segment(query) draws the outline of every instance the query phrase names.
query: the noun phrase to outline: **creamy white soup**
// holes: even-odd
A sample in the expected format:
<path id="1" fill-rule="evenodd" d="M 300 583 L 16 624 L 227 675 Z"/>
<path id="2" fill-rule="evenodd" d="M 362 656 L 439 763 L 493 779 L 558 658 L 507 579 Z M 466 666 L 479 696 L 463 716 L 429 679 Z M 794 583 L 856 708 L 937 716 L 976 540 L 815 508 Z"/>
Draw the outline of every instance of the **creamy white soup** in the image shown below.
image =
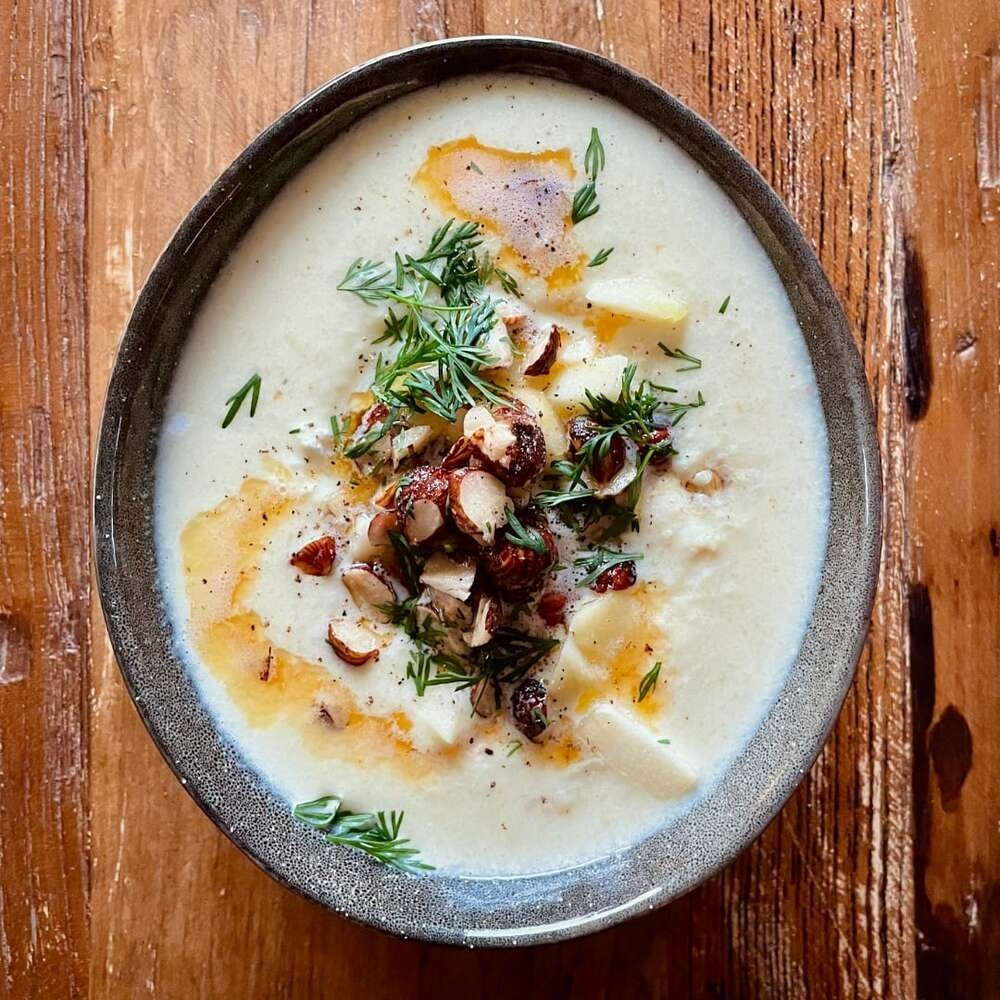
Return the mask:
<path id="1" fill-rule="evenodd" d="M 797 320 L 769 259 L 732 203 L 688 156 L 644 121 L 610 101 L 563 83 L 521 76 L 482 76 L 416 92 L 363 119 L 290 181 L 237 247 L 201 306 L 175 376 L 158 454 L 156 516 L 162 582 L 185 659 L 221 729 L 315 833 L 420 875 L 430 867 L 475 874 L 537 872 L 579 863 L 627 846 L 663 824 L 708 788 L 757 727 L 797 651 L 815 597 L 828 517 L 827 452 L 816 387 Z"/>

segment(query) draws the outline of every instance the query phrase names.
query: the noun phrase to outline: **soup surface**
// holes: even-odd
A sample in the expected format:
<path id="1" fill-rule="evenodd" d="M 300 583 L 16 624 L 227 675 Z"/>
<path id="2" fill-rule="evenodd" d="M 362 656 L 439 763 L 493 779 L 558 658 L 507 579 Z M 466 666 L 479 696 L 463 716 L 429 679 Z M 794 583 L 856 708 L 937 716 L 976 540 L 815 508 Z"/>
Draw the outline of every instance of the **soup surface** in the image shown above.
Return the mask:
<path id="1" fill-rule="evenodd" d="M 201 306 L 174 380 L 158 454 L 156 512 L 161 580 L 190 669 L 222 729 L 290 804 L 319 799 L 302 817 L 355 843 L 345 812 L 405 812 L 400 833 L 429 865 L 476 874 L 532 872 L 567 866 L 631 844 L 691 803 L 750 739 L 798 648 L 816 593 L 829 513 L 826 442 L 815 384 L 794 313 L 767 256 L 731 202 L 679 147 L 617 104 L 566 84 L 520 76 L 466 78 L 408 96 L 365 118 L 289 182 L 238 247 Z M 385 861 L 392 823 L 367 843 Z"/>

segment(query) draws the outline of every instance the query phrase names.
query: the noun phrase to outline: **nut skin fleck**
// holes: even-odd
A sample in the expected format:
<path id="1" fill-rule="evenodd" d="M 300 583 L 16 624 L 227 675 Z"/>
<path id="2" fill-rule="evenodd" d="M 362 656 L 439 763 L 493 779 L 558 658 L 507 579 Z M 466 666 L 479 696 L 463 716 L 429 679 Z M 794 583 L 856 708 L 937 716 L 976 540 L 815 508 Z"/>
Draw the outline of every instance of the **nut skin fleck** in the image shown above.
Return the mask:
<path id="1" fill-rule="evenodd" d="M 537 606 L 537 614 L 547 626 L 552 627 L 565 624 L 566 618 L 565 611 L 568 600 L 568 595 L 553 591 L 544 594 L 540 597 Z"/>
<path id="2" fill-rule="evenodd" d="M 544 543 L 546 551 L 541 553 L 517 545 L 510 540 L 505 529 L 495 544 L 486 550 L 483 556 L 483 568 L 503 598 L 514 601 L 523 600 L 539 590 L 544 582 L 545 574 L 557 562 L 558 553 L 554 537 L 546 521 L 538 513 L 528 511 L 521 515 L 521 520 L 525 527 L 537 531 Z"/>
<path id="3" fill-rule="evenodd" d="M 620 591 L 628 589 L 636 583 L 637 575 L 635 562 L 629 561 L 627 562 L 619 563 L 605 570 L 591 583 L 590 588 L 598 593 L 605 593 L 609 591 Z"/>
<path id="4" fill-rule="evenodd" d="M 290 559 L 290 564 L 304 574 L 316 576 L 328 576 L 332 570 L 336 556 L 336 543 L 334 538 L 327 534 L 311 541 L 293 554 Z"/>
<path id="5" fill-rule="evenodd" d="M 519 683 L 511 695 L 511 711 L 516 726 L 528 739 L 535 743 L 548 726 L 547 705 L 547 691 L 544 684 L 536 678 L 527 678 Z"/>
<path id="6" fill-rule="evenodd" d="M 264 664 L 258 675 L 261 681 L 266 682 L 270 679 L 274 667 L 275 659 L 272 647 L 269 645 Z"/>

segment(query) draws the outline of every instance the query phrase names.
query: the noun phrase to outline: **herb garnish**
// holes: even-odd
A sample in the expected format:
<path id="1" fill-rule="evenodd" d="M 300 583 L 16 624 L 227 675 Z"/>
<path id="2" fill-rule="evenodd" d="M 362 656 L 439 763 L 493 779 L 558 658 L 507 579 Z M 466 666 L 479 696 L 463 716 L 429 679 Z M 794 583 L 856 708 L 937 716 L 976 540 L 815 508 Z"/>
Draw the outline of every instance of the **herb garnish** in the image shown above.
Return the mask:
<path id="1" fill-rule="evenodd" d="M 335 796 L 324 796 L 317 799 L 296 805 L 292 813 L 296 818 L 325 833 L 328 842 L 358 849 L 377 860 L 411 875 L 433 870 L 433 866 L 417 859 L 420 851 L 410 845 L 410 840 L 399 836 L 404 816 L 403 812 L 392 811 L 387 818 L 385 812 L 369 813 L 358 813 L 342 808 L 342 800 Z"/>
<path id="2" fill-rule="evenodd" d="M 227 428 L 234 420 L 248 394 L 252 394 L 249 413 L 251 418 L 255 416 L 258 402 L 261 384 L 261 378 L 260 374 L 255 374 L 226 401 L 229 408 L 221 425 L 223 429 Z"/>
<path id="3" fill-rule="evenodd" d="M 677 372 L 682 372 L 700 369 L 703 363 L 701 359 L 695 357 L 678 348 L 674 349 L 670 348 L 662 342 L 658 342 L 658 345 L 665 355 L 671 359 L 685 361 L 686 365 L 676 368 Z"/>
<path id="4" fill-rule="evenodd" d="M 518 296 L 521 294 L 516 279 L 507 271 L 494 264 L 493 272 L 504 292 Z"/>
<path id="5" fill-rule="evenodd" d="M 506 755 L 508 758 L 512 756 L 521 749 L 523 745 L 523 741 L 515 740 L 510 745 L 511 748 Z"/>
<path id="6" fill-rule="evenodd" d="M 589 551 L 581 553 L 574 561 L 574 565 L 586 571 L 586 575 L 578 582 L 578 586 L 583 587 L 588 586 L 595 581 L 600 575 L 613 566 L 636 561 L 643 558 L 642 553 L 632 553 L 615 551 L 599 545 Z"/>
<path id="7" fill-rule="evenodd" d="M 662 739 L 658 739 L 657 742 L 658 743 L 662 745 L 670 745 L 672 740 L 665 738 Z"/>
<path id="8" fill-rule="evenodd" d="M 584 161 L 586 173 L 589 179 L 574 195 L 571 212 L 571 222 L 577 224 L 596 214 L 600 207 L 597 202 L 596 181 L 605 164 L 605 152 L 597 129 L 592 127 L 590 141 L 587 148 Z"/>
<path id="9" fill-rule="evenodd" d="M 547 548 L 541 533 L 535 529 L 526 527 L 512 510 L 508 512 L 506 537 L 514 545 L 542 554 L 547 553 Z"/>
<path id="10" fill-rule="evenodd" d="M 669 438 L 658 444 L 656 432 L 666 424 L 673 426 L 691 409 L 703 406 L 705 402 L 700 392 L 695 400 L 686 402 L 667 400 L 664 395 L 675 393 L 676 389 L 644 380 L 635 385 L 636 365 L 630 364 L 623 372 L 618 399 L 587 391 L 586 415 L 602 428 L 577 450 L 574 461 L 555 461 L 550 468 L 550 481 L 566 484 L 541 491 L 534 499 L 538 505 L 547 508 L 560 508 L 564 520 L 577 531 L 581 528 L 573 511 L 562 508 L 581 506 L 584 530 L 599 523 L 604 526 L 596 540 L 605 541 L 638 526 L 635 510 L 640 498 L 643 475 L 653 457 L 673 454 L 673 449 Z M 606 456 L 615 436 L 632 440 L 641 451 L 635 478 L 623 494 L 616 498 L 601 498 L 585 483 L 585 476 L 594 459 Z"/>
<path id="11" fill-rule="evenodd" d="M 331 415 L 330 420 L 331 433 L 333 437 L 336 449 L 342 447 L 344 436 L 344 429 L 341 423 L 340 418 L 336 415 Z"/>
<path id="12" fill-rule="evenodd" d="M 607 261 L 614 249 L 614 247 L 600 249 L 588 263 L 586 267 L 595 267 L 600 266 Z"/>
<path id="13" fill-rule="evenodd" d="M 658 660 L 651 669 L 643 676 L 638 689 L 638 693 L 637 702 L 641 702 L 652 692 L 656 685 L 662 664 Z"/>
<path id="14" fill-rule="evenodd" d="M 345 456 L 352 459 L 360 457 L 367 453 L 382 439 L 388 434 L 393 426 L 400 419 L 403 407 L 398 405 L 390 407 L 384 419 L 373 426 L 343 451 Z"/>
<path id="15" fill-rule="evenodd" d="M 351 265 L 337 289 L 353 293 L 372 306 L 390 302 L 384 321 L 384 331 L 375 343 L 395 343 L 400 346 L 392 361 L 378 355 L 372 392 L 376 399 L 392 407 L 432 413 L 452 423 L 460 410 L 482 400 L 499 405 L 509 400 L 506 392 L 478 373 L 496 360 L 485 340 L 498 321 L 492 300 L 486 295 L 485 283 L 494 278 L 507 293 L 517 293 L 517 281 L 507 272 L 495 266 L 487 254 L 476 255 L 481 242 L 478 223 L 449 220 L 435 231 L 424 253 L 419 257 L 396 255 L 392 266 L 360 258 Z"/>
<path id="16" fill-rule="evenodd" d="M 496 632 L 488 643 L 474 649 L 464 658 L 438 651 L 425 645 L 418 645 L 407 669 L 406 677 L 413 680 L 418 696 L 423 696 L 427 687 L 449 684 L 454 685 L 460 690 L 471 687 L 482 681 L 504 684 L 516 683 L 561 643 L 557 640 L 538 636 L 510 627 L 503 627 Z"/>
<path id="17" fill-rule="evenodd" d="M 730 303 L 731 295 L 727 295 L 719 307 L 718 312 L 720 314 L 725 314 L 727 310 Z"/>

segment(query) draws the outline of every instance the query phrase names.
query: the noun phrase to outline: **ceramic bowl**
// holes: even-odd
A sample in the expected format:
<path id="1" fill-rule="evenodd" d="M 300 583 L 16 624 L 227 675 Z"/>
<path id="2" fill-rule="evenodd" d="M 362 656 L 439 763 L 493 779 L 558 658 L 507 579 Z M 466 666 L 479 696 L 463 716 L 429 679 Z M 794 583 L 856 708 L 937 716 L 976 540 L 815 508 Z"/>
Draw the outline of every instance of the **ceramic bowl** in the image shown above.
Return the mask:
<path id="1" fill-rule="evenodd" d="M 874 421 L 864 373 L 841 307 L 808 243 L 780 200 L 754 169 L 711 126 L 655 84 L 599 56 L 554 42 L 508 37 L 479 37 L 435 43 L 385 55 L 335 78 L 285 113 L 246 148 L 190 212 L 152 270 L 128 324 L 109 385 L 96 462 L 95 515 L 97 569 L 108 630 L 128 689 L 151 736 L 189 793 L 227 836 L 276 880 L 350 918 L 398 935 L 473 946 L 506 946 L 564 939 L 609 926 L 674 899 L 727 864 L 759 834 L 807 772 L 824 742 L 848 689 L 867 628 L 879 562 L 881 489 Z M 171 379 L 199 302 L 231 250 L 289 177 L 361 116 L 410 91 L 465 73 L 519 71 L 572 82 L 614 99 L 652 123 L 693 157 L 736 203 L 775 265 L 799 319 L 819 388 L 830 454 L 831 516 L 821 585 L 800 651 L 773 705 L 748 745 L 710 791 L 676 821 L 626 850 L 576 867 L 530 876 L 479 879 L 441 874 L 410 878 L 348 849 L 333 846 L 298 821 L 218 730 L 176 650 L 158 583 L 152 520 L 154 457 Z"/>

